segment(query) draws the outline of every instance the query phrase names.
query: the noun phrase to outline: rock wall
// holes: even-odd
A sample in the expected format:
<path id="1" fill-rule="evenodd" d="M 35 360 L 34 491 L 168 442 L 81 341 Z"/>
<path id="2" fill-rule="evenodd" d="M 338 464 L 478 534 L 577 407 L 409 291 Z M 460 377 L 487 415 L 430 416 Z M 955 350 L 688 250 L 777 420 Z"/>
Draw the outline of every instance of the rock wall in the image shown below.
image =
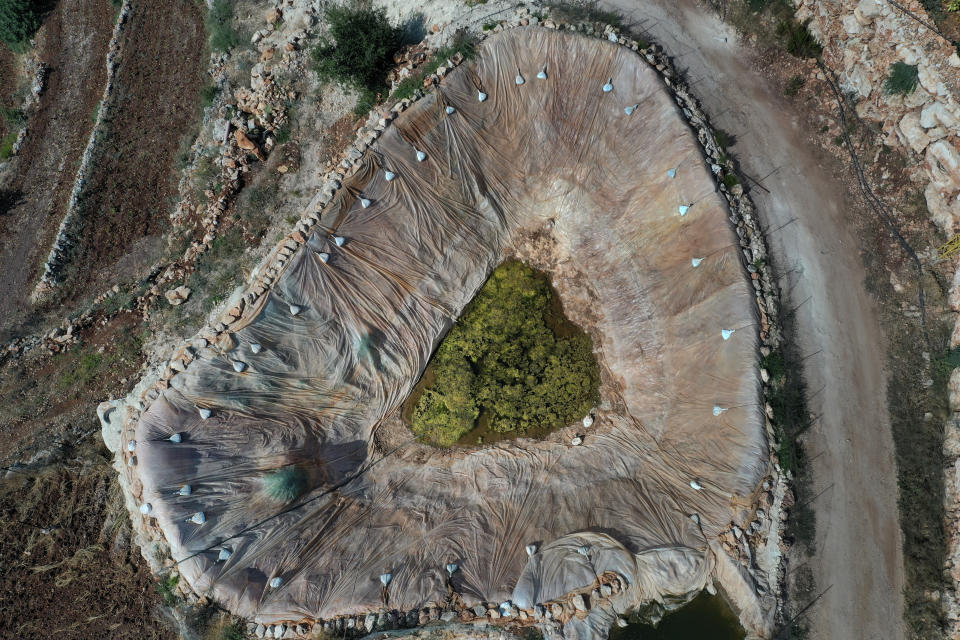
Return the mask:
<path id="1" fill-rule="evenodd" d="M 124 0 L 114 27 L 106 59 L 107 67 L 107 80 L 97 112 L 94 126 L 81 160 L 81 164 L 75 179 L 67 211 L 62 221 L 44 266 L 44 272 L 33 293 L 33 300 L 38 299 L 58 283 L 61 270 L 66 261 L 71 242 L 71 231 L 78 215 L 82 192 L 91 171 L 96 148 L 105 136 L 105 123 L 115 106 L 114 91 L 120 45 L 120 36 L 131 10 L 131 0 Z"/>
<path id="2" fill-rule="evenodd" d="M 902 148 L 917 161 L 911 178 L 925 184 L 924 195 L 932 219 L 949 238 L 960 232 L 960 57 L 952 44 L 933 30 L 933 22 L 916 0 L 893 2 L 889 0 L 795 0 L 797 18 L 802 21 L 810 19 L 809 28 L 824 47 L 823 62 L 838 75 L 842 89 L 855 95 L 857 113 L 862 119 L 880 124 L 887 144 Z M 950 377 L 950 404 L 953 415 L 945 426 L 945 515 L 949 543 L 945 571 L 949 586 L 942 596 L 948 623 L 947 638 L 960 637 L 960 492 L 960 369 L 956 369 Z M 898 60 L 918 67 L 917 89 L 905 96 L 887 94 L 883 86 L 891 66 Z M 960 273 L 955 274 L 950 294 L 950 307 L 960 313 Z M 951 337 L 951 347 L 960 346 L 960 326 L 958 322 Z"/>

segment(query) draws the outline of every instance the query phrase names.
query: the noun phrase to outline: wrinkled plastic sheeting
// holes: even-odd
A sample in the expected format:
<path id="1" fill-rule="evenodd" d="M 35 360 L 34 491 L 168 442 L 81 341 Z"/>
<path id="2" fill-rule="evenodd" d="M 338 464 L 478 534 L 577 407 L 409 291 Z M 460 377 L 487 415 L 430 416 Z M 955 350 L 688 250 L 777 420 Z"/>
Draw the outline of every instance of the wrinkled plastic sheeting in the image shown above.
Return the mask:
<path id="1" fill-rule="evenodd" d="M 656 73 L 635 53 L 607 42 L 534 27 L 493 36 L 479 46 L 476 59 L 450 72 L 440 87 L 406 111 L 364 155 L 363 166 L 324 210 L 320 226 L 294 255 L 255 313 L 233 328 L 234 345 L 208 347 L 143 414 L 135 429 L 139 465 L 128 470 L 139 501 L 149 503 L 186 581 L 236 613 L 267 622 L 361 612 L 381 607 L 381 573 L 394 576 L 386 590 L 391 607 L 408 610 L 446 597 L 445 563 L 460 565 L 452 584 L 468 603 L 509 599 L 527 560 L 525 545 L 585 530 L 604 531 L 638 557 L 650 549 L 681 549 L 704 573 L 706 541 L 730 525 L 766 470 L 767 455 L 756 367 L 755 304 L 725 207 L 692 134 Z M 389 450 L 375 443 L 375 432 L 410 392 L 435 346 L 520 232 L 543 228 L 549 218 L 564 259 L 583 273 L 597 305 L 595 352 L 617 388 L 605 400 L 624 410 L 604 413 L 579 448 L 557 435 L 543 441 L 517 440 L 469 450 L 439 451 L 403 436 L 405 444 Z M 262 491 L 264 475 L 291 463 L 308 470 L 310 490 L 293 505 L 272 503 Z M 537 592 L 560 593 L 571 583 L 559 568 L 539 576 Z M 672 586 L 671 569 L 654 564 L 637 580 Z M 516 69 L 531 78 L 546 63 L 549 79 L 515 85 Z M 741 329 L 728 341 L 720 340 L 720 327 Z M 677 204 L 696 202 L 686 216 L 677 215 Z M 710 409 L 718 403 L 730 409 L 717 418 Z M 203 511 L 205 524 L 190 522 L 191 514 Z M 233 358 L 248 364 L 243 372 L 233 370 Z M 691 256 L 706 257 L 697 269 L 690 267 Z M 611 75 L 614 91 L 601 90 Z M 212 410 L 204 420 L 196 406 Z M 624 106 L 640 104 L 629 117 Z"/>
<path id="2" fill-rule="evenodd" d="M 624 545 L 607 535 L 587 532 L 562 537 L 547 544 L 537 553 L 531 556 L 514 589 L 512 600 L 517 607 L 529 609 L 538 604 L 561 598 L 572 591 L 583 589 L 591 585 L 607 570 L 624 577 L 630 585 L 637 584 L 637 565 L 632 554 Z M 586 547 L 586 556 L 579 551 Z"/>

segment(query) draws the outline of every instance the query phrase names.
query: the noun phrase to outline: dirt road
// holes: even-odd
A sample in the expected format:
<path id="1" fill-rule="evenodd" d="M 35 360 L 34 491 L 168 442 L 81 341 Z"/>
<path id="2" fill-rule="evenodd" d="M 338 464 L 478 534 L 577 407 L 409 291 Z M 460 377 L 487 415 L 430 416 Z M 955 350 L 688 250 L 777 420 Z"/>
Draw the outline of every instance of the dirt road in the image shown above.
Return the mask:
<path id="1" fill-rule="evenodd" d="M 813 637 L 825 640 L 890 639 L 904 638 L 902 588 L 904 580 L 892 435 L 886 411 L 883 338 L 872 302 L 863 285 L 864 275 L 844 186 L 834 177 L 835 167 L 808 144 L 799 124 L 800 117 L 750 64 L 751 52 L 738 44 L 735 32 L 707 8 L 697 7 L 694 0 L 603 0 L 605 4 L 625 13 L 668 52 L 687 77 L 716 125 L 737 137 L 732 151 L 747 174 L 761 180 L 768 193 L 756 188 L 750 191 L 765 224 L 787 309 L 797 307 L 799 350 L 806 356 L 804 371 L 810 391 L 809 410 L 823 417 L 812 430 L 808 441 L 816 492 L 817 546 L 814 570 L 819 591 L 831 587 L 811 612 Z"/>

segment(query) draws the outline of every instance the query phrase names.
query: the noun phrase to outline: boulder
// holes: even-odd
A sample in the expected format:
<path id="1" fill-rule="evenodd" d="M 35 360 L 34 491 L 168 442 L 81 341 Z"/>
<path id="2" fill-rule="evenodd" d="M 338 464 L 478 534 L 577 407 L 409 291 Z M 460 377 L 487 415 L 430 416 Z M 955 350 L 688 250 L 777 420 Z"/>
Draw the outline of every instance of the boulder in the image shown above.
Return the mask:
<path id="1" fill-rule="evenodd" d="M 949 195 L 943 193 L 931 183 L 926 186 L 924 193 L 928 210 L 931 218 L 947 236 L 951 237 L 960 230 L 960 195 Z"/>
<path id="2" fill-rule="evenodd" d="M 939 102 L 932 102 L 922 109 L 919 118 L 920 125 L 927 129 L 930 129 L 942 126 L 948 130 L 956 130 L 960 125 L 960 118 L 945 105 Z"/>
<path id="3" fill-rule="evenodd" d="M 878 17 L 882 14 L 883 6 L 882 0 L 860 0 L 855 9 L 855 14 L 862 24 L 867 25 L 874 19 Z"/>
<path id="4" fill-rule="evenodd" d="M 930 138 L 921 125 L 921 118 L 919 113 L 915 112 L 909 112 L 903 116 L 898 125 L 897 131 L 902 141 L 916 153 L 922 153 L 931 142 Z"/>
<path id="5" fill-rule="evenodd" d="M 925 159 L 925 168 L 932 179 L 933 184 L 941 190 L 950 193 L 960 191 L 960 152 L 946 140 L 940 140 L 931 144 L 927 147 Z"/>
<path id="6" fill-rule="evenodd" d="M 960 411 L 960 368 L 953 370 L 950 375 L 948 387 L 949 393 L 949 402 L 951 410 L 955 412 Z"/>
<path id="7" fill-rule="evenodd" d="M 177 306 L 188 300 L 192 290 L 185 286 L 180 286 L 166 291 L 164 295 L 171 306 Z"/>
<path id="8" fill-rule="evenodd" d="M 933 71 L 929 65 L 922 63 L 918 65 L 918 79 L 920 86 L 924 88 L 928 93 L 942 97 L 948 95 L 948 90 L 937 74 Z"/>
<path id="9" fill-rule="evenodd" d="M 584 612 L 589 611 L 584 597 L 582 594 L 576 594 L 572 599 L 572 603 L 574 607 L 577 611 Z"/>
<path id="10" fill-rule="evenodd" d="M 862 25 L 855 14 L 849 14 L 844 16 L 841 22 L 845 31 L 849 35 L 856 35 L 862 32 Z"/>

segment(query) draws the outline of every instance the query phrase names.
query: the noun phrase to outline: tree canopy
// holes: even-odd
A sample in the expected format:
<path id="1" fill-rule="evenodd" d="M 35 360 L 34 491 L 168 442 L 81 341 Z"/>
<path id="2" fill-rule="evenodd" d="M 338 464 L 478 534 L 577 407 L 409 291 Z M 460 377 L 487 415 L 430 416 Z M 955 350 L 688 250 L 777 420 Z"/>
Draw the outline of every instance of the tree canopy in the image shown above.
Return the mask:
<path id="1" fill-rule="evenodd" d="M 31 38 L 40 26 L 41 22 L 38 4 L 35 0 L 0 0 L 0 40 L 13 47 Z"/>
<path id="2" fill-rule="evenodd" d="M 584 416 L 597 401 L 599 390 L 599 368 L 593 355 L 590 338 L 566 319 L 553 299 L 554 294 L 548 282 L 533 270 L 519 262 L 506 262 L 496 269 L 435 352 L 431 362 L 433 382 L 424 389 L 413 410 L 412 428 L 415 433 L 440 446 L 450 446 L 475 427 L 481 417 L 492 431 L 517 435 L 538 434 L 564 426 Z"/>
<path id="3" fill-rule="evenodd" d="M 387 89 L 385 81 L 387 72 L 393 64 L 393 55 L 401 45 L 402 30 L 390 24 L 383 9 L 372 9 L 333 6 L 327 9 L 325 15 L 329 28 L 330 39 L 323 39 L 313 52 L 316 70 L 321 79 L 336 81 L 360 91 L 363 104 L 369 103 L 371 107 L 376 93 Z"/>

